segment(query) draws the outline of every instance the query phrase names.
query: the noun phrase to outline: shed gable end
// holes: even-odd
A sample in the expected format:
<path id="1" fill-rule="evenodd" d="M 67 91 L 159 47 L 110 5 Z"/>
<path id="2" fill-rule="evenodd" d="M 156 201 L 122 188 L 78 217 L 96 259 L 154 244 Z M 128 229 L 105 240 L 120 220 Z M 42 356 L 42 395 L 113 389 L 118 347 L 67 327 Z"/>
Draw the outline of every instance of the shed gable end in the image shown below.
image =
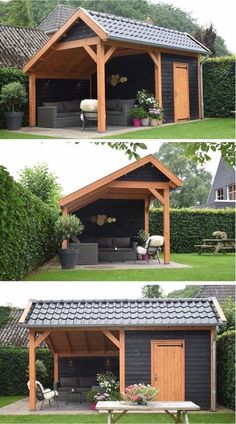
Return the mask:
<path id="1" fill-rule="evenodd" d="M 143 166 L 138 168 L 133 171 L 130 172 L 125 175 L 121 176 L 118 180 L 125 181 L 151 181 L 164 182 L 168 182 L 169 180 L 167 176 L 163 174 L 160 170 L 153 166 L 152 164 L 148 163 Z"/>
<path id="2" fill-rule="evenodd" d="M 79 40 L 86 38 L 90 38 L 98 36 L 97 35 L 84 21 L 80 19 L 79 22 L 75 23 L 69 30 L 60 40 L 61 42 L 65 42 Z"/>

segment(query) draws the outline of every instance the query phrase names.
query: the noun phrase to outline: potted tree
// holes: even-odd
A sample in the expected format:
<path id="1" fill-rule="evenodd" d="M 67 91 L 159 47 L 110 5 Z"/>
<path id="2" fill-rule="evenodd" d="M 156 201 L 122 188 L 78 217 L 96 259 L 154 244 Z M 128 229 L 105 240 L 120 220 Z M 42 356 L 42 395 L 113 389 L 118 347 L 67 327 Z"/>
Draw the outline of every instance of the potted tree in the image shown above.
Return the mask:
<path id="1" fill-rule="evenodd" d="M 24 85 L 19 82 L 13 82 L 3 86 L 0 97 L 0 101 L 2 105 L 6 108 L 5 114 L 7 129 L 12 130 L 19 130 L 22 124 L 23 114 L 22 110 L 23 105 L 27 102 L 27 94 Z"/>
<path id="2" fill-rule="evenodd" d="M 67 242 L 67 248 L 60 248 L 58 252 L 59 257 L 61 265 L 63 269 L 71 269 L 75 268 L 77 262 L 79 251 L 78 244 L 76 244 L 76 248 L 69 246 L 69 241 L 78 235 L 82 233 L 84 226 L 81 222 L 79 218 L 74 215 L 67 216 L 60 216 L 55 225 L 55 230 L 57 239 L 60 244 L 66 240 Z"/>

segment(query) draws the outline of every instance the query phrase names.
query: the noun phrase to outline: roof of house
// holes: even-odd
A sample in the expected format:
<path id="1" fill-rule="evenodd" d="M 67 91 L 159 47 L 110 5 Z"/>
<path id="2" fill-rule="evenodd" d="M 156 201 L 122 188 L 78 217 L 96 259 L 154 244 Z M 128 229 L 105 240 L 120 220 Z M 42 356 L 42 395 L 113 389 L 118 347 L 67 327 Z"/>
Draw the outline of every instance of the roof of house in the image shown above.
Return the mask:
<path id="1" fill-rule="evenodd" d="M 111 14 L 88 10 L 82 8 L 74 9 L 68 8 L 63 5 L 58 5 L 44 21 L 38 26 L 47 33 L 53 32 L 54 29 L 57 30 L 78 10 L 83 10 L 88 15 L 107 33 L 107 38 L 111 40 L 130 42 L 139 44 L 165 48 L 174 49 L 204 54 L 208 54 L 209 50 L 190 35 L 188 33 L 166 28 L 151 24 Z"/>
<path id="2" fill-rule="evenodd" d="M 16 346 L 27 347 L 28 345 L 28 332 L 27 328 L 23 327 L 19 324 L 19 320 L 21 316 L 23 311 L 22 310 L 17 308 L 13 308 L 11 311 L 11 318 L 6 325 L 5 324 L 3 328 L 0 328 L 0 345 L 7 346 Z"/>
<path id="3" fill-rule="evenodd" d="M 220 304 L 224 303 L 227 299 L 231 297 L 234 301 L 236 294 L 235 285 L 220 285 L 208 284 L 210 285 L 205 285 L 199 286 L 199 290 L 198 293 L 193 296 L 196 298 L 201 298 L 212 297 L 212 296 L 216 297 Z"/>
<path id="4" fill-rule="evenodd" d="M 24 326 L 33 328 L 86 327 L 127 326 L 125 327 L 138 326 L 142 327 L 151 326 L 216 326 L 223 323 L 225 319 L 217 301 L 215 298 L 183 299 L 161 299 L 116 300 L 33 300 L 25 311 L 24 317 L 21 321 Z"/>
<path id="5" fill-rule="evenodd" d="M 40 24 L 38 27 L 39 29 L 43 30 L 46 34 L 50 34 L 56 32 L 70 17 L 75 11 L 76 10 L 75 8 L 71 8 L 62 4 L 58 4 L 55 9 L 47 16 L 45 18 Z"/>
<path id="6" fill-rule="evenodd" d="M 40 29 L 19 27 L 18 26 L 4 25 L 0 24 L 0 66 L 3 67 L 22 68 L 31 58 L 48 40 L 48 36 Z"/>
<path id="7" fill-rule="evenodd" d="M 235 201 L 228 201 L 227 196 L 227 186 L 235 184 L 236 174 L 236 170 L 235 166 L 229 166 L 225 161 L 223 157 L 221 157 L 214 177 L 212 183 L 207 200 L 206 207 L 215 208 L 220 208 L 235 207 Z M 221 188 L 223 189 L 223 200 L 217 202 L 215 195 L 215 191 Z"/>

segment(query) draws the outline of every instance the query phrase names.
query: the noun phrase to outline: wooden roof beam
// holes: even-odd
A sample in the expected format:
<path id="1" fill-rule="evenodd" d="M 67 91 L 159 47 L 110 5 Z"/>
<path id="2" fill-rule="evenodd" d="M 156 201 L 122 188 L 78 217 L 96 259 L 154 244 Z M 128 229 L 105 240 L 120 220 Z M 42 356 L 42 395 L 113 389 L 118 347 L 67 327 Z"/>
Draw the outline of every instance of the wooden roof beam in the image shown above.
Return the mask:
<path id="1" fill-rule="evenodd" d="M 138 190 L 139 189 L 145 189 L 149 190 L 149 188 L 158 189 L 163 189 L 168 187 L 169 186 L 169 182 L 153 182 L 141 181 L 117 180 L 113 182 L 111 182 L 108 187 L 113 189 L 116 188 L 121 189 L 119 188 L 127 189 L 129 188 Z"/>
<path id="2" fill-rule="evenodd" d="M 113 344 L 118 347 L 119 350 L 120 346 L 120 341 L 108 330 L 103 330 L 102 328 L 101 332 L 109 339 L 110 339 Z"/>
<path id="3" fill-rule="evenodd" d="M 34 346 L 35 350 L 49 335 L 52 331 L 50 328 L 49 330 L 45 330 L 42 334 L 40 334 L 36 340 L 35 339 Z"/>
<path id="4" fill-rule="evenodd" d="M 116 48 L 117 47 L 113 46 L 111 47 L 106 51 L 105 56 L 105 63 L 110 59 L 114 52 L 115 52 Z"/>
<path id="5" fill-rule="evenodd" d="M 165 200 L 164 202 L 164 198 L 158 191 L 158 190 L 151 188 L 149 189 L 150 191 L 156 199 L 158 199 L 164 206 Z"/>
<path id="6" fill-rule="evenodd" d="M 72 352 L 73 350 L 69 336 L 66 330 L 65 332 L 64 335 L 65 333 L 65 338 L 70 351 Z"/>
<path id="7" fill-rule="evenodd" d="M 88 45 L 84 45 L 83 47 L 89 55 L 94 61 L 96 64 L 97 62 L 97 53 Z"/>
<path id="8" fill-rule="evenodd" d="M 85 46 L 89 46 L 98 44 L 100 40 L 99 37 L 91 37 L 93 38 L 89 38 L 71 41 L 63 42 L 58 42 L 56 45 L 54 50 L 56 51 L 60 51 L 72 49 L 82 48 Z"/>

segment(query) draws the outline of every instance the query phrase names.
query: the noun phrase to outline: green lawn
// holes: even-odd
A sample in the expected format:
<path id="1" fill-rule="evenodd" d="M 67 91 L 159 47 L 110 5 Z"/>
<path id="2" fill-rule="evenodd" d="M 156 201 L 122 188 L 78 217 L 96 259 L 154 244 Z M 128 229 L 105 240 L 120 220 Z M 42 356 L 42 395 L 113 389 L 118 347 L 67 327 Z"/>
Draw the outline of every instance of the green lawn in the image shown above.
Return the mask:
<path id="1" fill-rule="evenodd" d="M 46 139 L 55 138 L 55 137 L 40 135 L 35 135 L 28 133 L 20 133 L 13 131 L 4 130 L 0 130 L 0 139 L 43 139 L 41 138 Z"/>
<path id="2" fill-rule="evenodd" d="M 108 281 L 189 281 L 234 281 L 235 277 L 235 254 L 229 254 L 225 255 L 221 254 L 215 256 L 208 254 L 203 255 L 191 254 L 173 254 L 171 258 L 173 261 L 191 266 L 191 268 L 167 269 L 151 269 L 151 264 L 146 266 L 146 269 L 105 270 L 96 269 L 94 270 L 45 270 L 34 273 L 28 277 L 28 280 L 33 281 Z"/>
<path id="3" fill-rule="evenodd" d="M 235 127 L 233 118 L 212 118 L 199 121 L 178 124 L 168 125 L 163 125 L 159 127 L 155 128 L 149 128 L 145 130 L 128 132 L 117 135 L 108 136 L 102 138 L 117 139 L 235 139 Z"/>
<path id="4" fill-rule="evenodd" d="M 20 396 L 20 395 L 18 396 L 0 396 L 0 408 L 15 402 L 20 400 L 26 397 L 24 396 Z"/>
<path id="5" fill-rule="evenodd" d="M 10 423 L 24 423 L 61 424 L 73 424 L 71 423 L 79 424 L 94 423 L 107 424 L 107 416 L 103 414 L 96 415 L 94 414 L 89 415 L 81 414 L 77 415 L 45 415 L 39 416 L 35 415 L 23 416 L 0 416 L 0 420 L 1 424 Z M 172 419 L 166 415 L 162 414 L 132 414 L 122 417 L 119 421 L 120 424 L 142 424 L 173 423 Z M 189 419 L 190 423 L 207 423 L 218 424 L 235 423 L 235 418 L 234 413 L 200 413 L 198 414 L 189 414 Z"/>

